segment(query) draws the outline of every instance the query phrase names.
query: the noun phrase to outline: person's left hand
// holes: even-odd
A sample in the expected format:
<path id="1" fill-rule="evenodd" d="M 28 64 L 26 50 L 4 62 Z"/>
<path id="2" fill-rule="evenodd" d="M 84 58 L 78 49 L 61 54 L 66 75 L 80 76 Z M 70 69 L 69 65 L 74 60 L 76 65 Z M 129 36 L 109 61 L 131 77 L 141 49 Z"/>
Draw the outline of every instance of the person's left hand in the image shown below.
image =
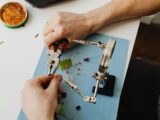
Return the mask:
<path id="1" fill-rule="evenodd" d="M 68 47 L 67 45 L 68 48 L 73 45 L 72 40 L 76 40 L 83 39 L 88 36 L 91 32 L 91 28 L 90 23 L 88 19 L 88 16 L 84 13 L 85 14 L 81 14 L 66 12 L 59 12 L 55 14 L 50 18 L 45 25 L 43 31 L 44 37 L 44 41 L 46 45 L 48 48 L 55 42 L 59 40 L 66 39 L 71 42 L 70 43 Z"/>
<path id="2" fill-rule="evenodd" d="M 57 75 L 55 76 L 41 76 L 27 81 L 22 91 L 22 108 L 27 117 L 28 120 L 51 120 L 55 119 L 53 117 L 57 107 L 57 91 L 59 87 L 60 83 L 62 79 L 62 77 L 61 75 Z M 47 83 L 50 82 L 48 88 L 44 89 L 43 85 Z"/>

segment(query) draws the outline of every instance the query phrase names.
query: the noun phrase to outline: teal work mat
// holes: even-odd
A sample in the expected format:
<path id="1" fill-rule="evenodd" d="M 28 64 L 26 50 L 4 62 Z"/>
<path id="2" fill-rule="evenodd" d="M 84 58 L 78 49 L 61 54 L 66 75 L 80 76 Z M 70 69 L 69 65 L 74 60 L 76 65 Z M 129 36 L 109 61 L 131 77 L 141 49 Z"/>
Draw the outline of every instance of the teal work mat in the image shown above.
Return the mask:
<path id="1" fill-rule="evenodd" d="M 124 74 L 127 56 L 128 51 L 129 41 L 124 39 L 97 33 L 90 35 L 87 39 L 87 40 L 107 42 L 110 38 L 116 40 L 116 46 L 111 60 L 109 64 L 109 67 L 108 72 L 112 75 L 116 76 L 115 88 L 114 89 L 114 95 L 111 97 L 97 94 L 97 100 L 96 104 L 88 103 L 83 101 L 80 96 L 76 93 L 64 82 L 62 82 L 61 86 L 62 88 L 67 94 L 66 98 L 63 99 L 63 104 L 64 102 L 62 113 L 61 115 L 57 115 L 58 120 L 116 120 L 119 103 L 120 95 L 122 90 L 124 79 Z M 73 66 L 66 71 L 61 71 L 59 67 L 57 71 L 58 74 L 62 74 L 64 79 L 71 79 L 75 84 L 79 86 L 81 92 L 87 96 L 91 96 L 92 94 L 92 88 L 95 84 L 95 80 L 96 79 L 92 78 L 92 73 L 97 71 L 99 66 L 102 54 L 103 51 L 99 48 L 95 46 L 90 45 L 90 46 L 77 45 L 63 54 L 61 58 L 62 60 L 66 58 L 71 58 L 73 63 Z M 44 48 L 35 72 L 34 77 L 44 74 L 47 74 L 47 50 L 48 49 Z M 26 120 L 25 116 L 22 110 L 21 111 L 19 115 L 18 120 Z M 83 59 L 87 57 L 91 60 L 87 62 Z M 81 108 L 80 110 L 76 111 L 76 106 L 80 106 Z"/>

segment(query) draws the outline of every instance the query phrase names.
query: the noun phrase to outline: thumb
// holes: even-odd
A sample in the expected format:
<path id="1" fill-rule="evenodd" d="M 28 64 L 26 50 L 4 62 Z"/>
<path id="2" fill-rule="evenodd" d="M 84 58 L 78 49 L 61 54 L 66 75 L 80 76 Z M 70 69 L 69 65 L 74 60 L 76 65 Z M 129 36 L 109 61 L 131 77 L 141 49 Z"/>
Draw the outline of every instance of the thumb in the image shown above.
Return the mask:
<path id="1" fill-rule="evenodd" d="M 47 89 L 48 92 L 52 94 L 58 93 L 57 92 L 59 87 L 62 80 L 62 76 L 60 75 L 55 75 L 53 79 L 51 81 Z"/>

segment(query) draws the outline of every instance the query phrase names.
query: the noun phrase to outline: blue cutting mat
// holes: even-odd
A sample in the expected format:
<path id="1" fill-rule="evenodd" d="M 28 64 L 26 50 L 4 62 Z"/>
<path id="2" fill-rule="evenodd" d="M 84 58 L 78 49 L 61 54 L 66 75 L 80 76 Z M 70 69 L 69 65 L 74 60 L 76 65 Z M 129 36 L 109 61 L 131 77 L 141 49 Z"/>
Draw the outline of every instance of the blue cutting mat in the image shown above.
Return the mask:
<path id="1" fill-rule="evenodd" d="M 100 95 L 97 95 L 97 100 L 96 104 L 88 103 L 84 102 L 79 95 L 72 90 L 65 82 L 62 82 L 62 86 L 63 90 L 67 93 L 67 98 L 63 99 L 64 105 L 64 112 L 62 116 L 57 116 L 60 118 L 57 120 L 116 120 L 120 96 L 123 84 L 124 78 L 124 73 L 128 51 L 129 41 L 124 39 L 110 36 L 97 33 L 96 33 L 92 35 L 90 35 L 87 39 L 87 40 L 108 42 L 106 41 L 110 38 L 115 39 L 117 43 L 108 69 L 109 73 L 116 76 L 116 80 L 114 92 L 114 96 L 112 97 Z M 71 75 L 66 74 L 66 71 L 62 71 L 58 69 L 57 73 L 62 74 L 64 79 L 69 79 L 67 78 L 73 79 L 73 82 L 78 85 L 81 90 L 84 94 L 88 96 L 92 95 L 92 88 L 95 84 L 95 80 L 91 77 L 92 73 L 97 71 L 100 61 L 102 53 L 102 50 L 98 48 L 95 46 L 89 46 L 77 45 L 62 55 L 62 59 L 68 58 L 71 57 L 72 61 L 75 66 L 72 67 L 68 70 L 73 74 Z M 35 72 L 34 77 L 37 76 L 44 74 L 47 74 L 47 50 L 48 49 L 44 48 L 40 59 Z M 18 120 L 24 120 L 26 119 L 24 113 L 21 111 L 19 115 Z M 91 58 L 90 62 L 85 62 L 82 60 L 86 57 L 90 57 Z M 78 105 L 82 106 L 81 107 L 81 109 L 82 110 L 78 111 L 74 108 Z"/>

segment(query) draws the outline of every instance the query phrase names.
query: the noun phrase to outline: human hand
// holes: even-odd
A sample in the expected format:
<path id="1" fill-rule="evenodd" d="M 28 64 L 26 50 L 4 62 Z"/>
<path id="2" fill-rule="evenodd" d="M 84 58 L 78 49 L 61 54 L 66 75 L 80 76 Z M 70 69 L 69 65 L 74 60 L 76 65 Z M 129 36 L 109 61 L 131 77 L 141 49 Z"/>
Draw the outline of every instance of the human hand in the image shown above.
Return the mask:
<path id="1" fill-rule="evenodd" d="M 57 107 L 57 91 L 59 87 L 60 83 L 62 79 L 62 77 L 61 75 L 57 75 L 55 76 L 43 76 L 37 77 L 33 79 L 27 81 L 22 91 L 21 99 L 22 101 L 22 108 L 27 117 L 28 120 L 52 120 L 55 118 L 53 117 Z M 48 88 L 44 89 L 43 85 L 50 82 L 50 83 L 48 86 Z"/>
<path id="2" fill-rule="evenodd" d="M 71 41 L 77 39 L 83 39 L 88 36 L 91 32 L 89 23 L 86 15 L 84 14 L 78 14 L 66 12 L 59 12 L 54 15 L 48 20 L 44 28 L 43 33 L 45 38 L 44 40 L 47 47 L 48 47 L 53 43 L 59 40 L 64 39 L 68 39 L 66 40 Z M 73 45 L 68 45 L 71 46 Z"/>

